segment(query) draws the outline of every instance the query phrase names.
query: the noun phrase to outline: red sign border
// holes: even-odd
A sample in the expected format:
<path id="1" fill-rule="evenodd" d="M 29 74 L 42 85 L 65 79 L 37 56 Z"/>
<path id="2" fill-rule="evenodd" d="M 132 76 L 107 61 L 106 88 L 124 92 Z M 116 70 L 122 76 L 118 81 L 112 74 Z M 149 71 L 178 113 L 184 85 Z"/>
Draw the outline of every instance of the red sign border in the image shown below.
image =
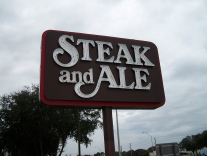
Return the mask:
<path id="1" fill-rule="evenodd" d="M 46 42 L 46 36 L 49 31 L 63 32 L 67 33 L 80 34 L 84 34 L 82 33 L 68 32 L 64 31 L 52 30 L 47 30 L 42 34 L 41 49 L 41 56 L 40 75 L 40 100 L 45 104 L 53 106 L 60 106 L 75 107 L 90 108 L 88 109 L 94 108 L 111 107 L 115 109 L 155 109 L 164 105 L 165 101 L 165 97 L 163 102 L 121 102 L 103 101 L 77 101 L 59 100 L 49 100 L 46 98 L 44 92 L 45 94 L 45 62 Z M 86 34 L 89 35 L 95 36 L 99 36 L 101 35 Z M 111 38 L 118 38 L 116 37 L 110 37 Z M 103 36 L 105 37 L 109 37 L 109 36 Z M 164 87 L 163 89 L 163 94 L 164 92 Z M 129 39 L 127 40 L 132 40 L 130 39 Z M 159 54 L 158 57 L 159 59 Z M 161 74 L 161 69 L 160 72 Z"/>

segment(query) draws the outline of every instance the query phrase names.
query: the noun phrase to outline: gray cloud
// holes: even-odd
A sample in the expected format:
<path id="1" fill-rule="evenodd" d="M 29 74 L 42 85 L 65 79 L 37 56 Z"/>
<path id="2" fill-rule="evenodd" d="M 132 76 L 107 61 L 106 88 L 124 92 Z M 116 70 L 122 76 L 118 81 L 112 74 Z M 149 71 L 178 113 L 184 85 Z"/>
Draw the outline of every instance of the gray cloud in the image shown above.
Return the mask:
<path id="1" fill-rule="evenodd" d="M 18 90 L 24 86 L 33 83 L 39 83 L 40 47 L 42 33 L 46 30 L 50 29 L 77 32 L 118 37 L 149 41 L 154 42 L 158 48 L 166 98 L 166 102 L 164 106 L 155 110 L 119 110 L 119 123 L 121 142 L 123 146 L 123 150 L 129 150 L 129 143 L 132 143 L 132 148 L 147 148 L 151 146 L 150 137 L 141 132 L 146 131 L 156 138 L 158 143 L 170 140 L 179 142 L 183 137 L 201 132 L 206 129 L 206 107 L 207 84 L 206 63 L 207 55 L 206 51 L 207 31 L 206 25 L 207 17 L 206 10 L 207 2 L 204 0 L 199 1 L 191 0 L 160 1 L 146 0 L 137 1 L 133 0 L 123 0 L 109 1 L 97 0 L 82 1 L 84 0 L 70 1 L 33 0 L 29 1 L 13 0 L 12 1 L 0 1 L 0 17 L 1 21 L 0 30 L 0 45 L 1 49 L 0 66 L 0 95 Z M 94 141 L 90 147 L 86 148 L 82 146 L 83 153 L 95 153 L 100 151 L 96 147 L 100 148 L 104 152 L 104 145 L 103 134 L 101 130 L 97 130 L 92 137 Z M 68 145 L 65 150 L 66 154 L 77 154 L 77 144 L 70 140 Z M 117 148 L 115 112 L 113 112 L 114 118 L 114 128 L 116 148 Z"/>

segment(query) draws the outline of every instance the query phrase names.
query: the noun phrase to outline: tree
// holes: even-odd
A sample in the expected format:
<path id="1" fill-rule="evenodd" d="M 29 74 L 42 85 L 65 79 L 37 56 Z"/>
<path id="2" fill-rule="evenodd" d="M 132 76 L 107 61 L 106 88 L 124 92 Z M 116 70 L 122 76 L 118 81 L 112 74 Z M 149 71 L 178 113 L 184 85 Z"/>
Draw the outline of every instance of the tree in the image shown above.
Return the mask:
<path id="1" fill-rule="evenodd" d="M 149 154 L 148 150 L 140 149 L 136 149 L 138 150 L 133 151 L 135 150 L 132 150 L 132 156 L 149 156 Z M 124 151 L 122 152 L 122 156 L 131 156 L 131 150 L 127 151 L 128 152 Z M 118 152 L 117 153 L 118 155 Z"/>
<path id="2" fill-rule="evenodd" d="M 193 135 L 193 141 L 194 145 L 196 148 L 196 150 L 200 149 L 204 147 L 203 144 L 202 139 L 202 135 L 200 133 L 196 135 Z"/>
<path id="3" fill-rule="evenodd" d="M 198 135 L 186 136 L 179 144 L 180 148 L 181 148 L 185 149 L 184 148 L 189 151 L 192 151 L 193 153 L 197 150 L 201 148 L 202 148 L 201 139 L 201 134 L 196 134 Z"/>
<path id="4" fill-rule="evenodd" d="M 195 148 L 193 145 L 193 137 L 192 136 L 188 136 L 183 139 L 182 140 L 179 145 L 180 147 L 184 149 L 185 148 L 187 150 L 192 150 L 194 154 Z"/>
<path id="5" fill-rule="evenodd" d="M 135 155 L 136 156 L 149 156 L 149 154 L 148 150 L 140 149 L 138 149 L 134 151 Z"/>
<path id="6" fill-rule="evenodd" d="M 201 140 L 202 144 L 201 142 L 202 146 L 203 147 L 207 147 L 207 130 L 203 131 L 203 133 L 201 135 Z"/>
<path id="7" fill-rule="evenodd" d="M 55 108 L 44 105 L 39 102 L 38 95 L 39 88 L 37 85 L 33 85 L 30 87 L 26 87 L 21 91 L 2 96 L 0 100 L 0 151 L 2 156 L 6 154 L 18 156 L 19 155 L 23 156 L 30 155 L 32 156 L 55 155 L 59 152 L 59 156 L 63 152 L 63 148 L 65 147 L 67 139 L 73 139 L 77 142 L 78 138 L 77 123 L 78 111 L 77 109 Z M 79 109 L 80 115 L 80 120 L 81 142 L 87 146 L 92 141 L 89 137 L 93 134 L 94 130 L 101 126 L 101 122 L 99 121 L 100 115 L 100 110 L 88 109 Z"/>
<path id="8" fill-rule="evenodd" d="M 195 135 L 185 137 L 179 144 L 180 148 L 186 148 L 188 150 L 192 150 L 194 152 L 196 150 L 200 149 L 204 147 L 207 147 L 207 130 L 203 131 L 201 134 L 199 133 Z"/>

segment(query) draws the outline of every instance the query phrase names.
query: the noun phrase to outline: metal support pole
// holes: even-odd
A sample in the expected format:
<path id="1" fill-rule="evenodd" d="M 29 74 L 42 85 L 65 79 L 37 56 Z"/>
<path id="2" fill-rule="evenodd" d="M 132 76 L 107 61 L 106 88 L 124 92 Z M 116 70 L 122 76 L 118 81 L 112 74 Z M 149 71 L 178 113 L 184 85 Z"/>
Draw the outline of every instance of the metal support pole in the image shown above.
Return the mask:
<path id="1" fill-rule="evenodd" d="M 131 156 L 132 156 L 132 154 L 131 143 L 130 144 L 130 148 Z"/>
<path id="2" fill-rule="evenodd" d="M 153 145 L 152 136 L 145 132 L 142 133 L 145 133 L 151 137 L 152 148 L 153 156 L 154 156 L 154 150 Z"/>
<path id="3" fill-rule="evenodd" d="M 112 108 L 110 107 L 104 107 L 102 108 L 103 114 L 103 122 L 104 134 L 105 148 L 105 152 L 106 156 L 115 156 L 115 149 L 114 142 L 113 125 L 112 112 Z"/>
<path id="4" fill-rule="evenodd" d="M 153 156 L 154 156 L 154 149 L 153 145 L 152 136 L 151 136 L 152 148 Z"/>
<path id="5" fill-rule="evenodd" d="M 120 142 L 119 131 L 118 118 L 118 113 L 116 108 L 116 118 L 117 128 L 117 132 L 118 144 L 119 156 L 121 156 Z"/>

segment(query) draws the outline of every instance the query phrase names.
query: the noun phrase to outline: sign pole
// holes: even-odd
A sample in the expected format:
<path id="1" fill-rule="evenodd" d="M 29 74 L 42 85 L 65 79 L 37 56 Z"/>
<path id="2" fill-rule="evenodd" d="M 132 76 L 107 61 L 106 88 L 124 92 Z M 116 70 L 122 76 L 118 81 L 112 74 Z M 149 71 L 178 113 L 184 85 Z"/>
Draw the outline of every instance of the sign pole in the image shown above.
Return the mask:
<path id="1" fill-rule="evenodd" d="M 110 107 L 102 107 L 103 115 L 103 120 L 104 136 L 105 148 L 105 152 L 106 156 L 115 156 L 115 149 L 114 142 L 113 125 L 112 112 L 112 108 Z"/>

